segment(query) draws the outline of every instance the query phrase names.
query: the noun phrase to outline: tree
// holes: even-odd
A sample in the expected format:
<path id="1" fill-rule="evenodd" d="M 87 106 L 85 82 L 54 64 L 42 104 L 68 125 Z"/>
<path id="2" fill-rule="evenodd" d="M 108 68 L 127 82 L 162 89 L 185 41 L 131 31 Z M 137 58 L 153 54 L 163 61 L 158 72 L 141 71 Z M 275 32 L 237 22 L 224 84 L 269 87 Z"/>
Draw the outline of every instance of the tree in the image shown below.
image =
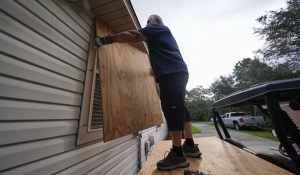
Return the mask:
<path id="1" fill-rule="evenodd" d="M 273 80 L 274 78 L 274 73 L 273 68 L 262 62 L 258 59 L 256 58 L 252 60 L 253 59 L 248 58 L 244 58 L 243 60 L 238 62 L 235 66 L 233 71 L 233 75 L 235 79 L 236 86 L 235 86 L 237 90 L 248 88 L 252 86 L 253 85 Z"/>
<path id="2" fill-rule="evenodd" d="M 187 102 L 187 105 L 191 116 L 191 120 L 195 121 L 208 121 L 211 116 L 212 116 L 212 112 L 210 106 L 211 105 L 213 101 L 208 99 L 207 100 L 199 99 L 197 100 L 195 100 Z"/>
<path id="3" fill-rule="evenodd" d="M 274 67 L 274 78 L 272 79 L 277 80 L 278 80 L 294 78 L 300 77 L 300 69 L 299 71 L 295 71 L 291 70 L 289 65 L 287 64 L 280 64 Z"/>
<path id="4" fill-rule="evenodd" d="M 235 78 L 231 75 L 227 76 L 221 76 L 212 83 L 210 87 L 210 91 L 214 94 L 214 99 L 217 100 L 223 98 L 223 97 L 232 93 L 235 91 L 234 84 L 235 84 L 234 79 Z"/>
<path id="5" fill-rule="evenodd" d="M 261 38 L 266 40 L 265 44 L 263 48 L 256 51 L 256 53 L 262 54 L 263 58 L 268 61 L 275 63 L 284 63 L 288 66 L 295 71 L 300 69 L 299 62 L 300 64 L 300 0 L 287 0 L 287 8 L 282 8 L 276 11 L 269 11 L 267 14 L 255 19 L 263 26 L 259 28 L 254 28 L 254 33 L 259 35 Z"/>
<path id="6" fill-rule="evenodd" d="M 205 89 L 201 86 L 199 86 L 197 85 L 196 87 L 189 91 L 187 91 L 187 101 L 190 101 L 200 99 L 198 100 L 203 99 L 208 99 L 211 94 L 209 89 Z"/>
<path id="7" fill-rule="evenodd" d="M 211 113 L 210 105 L 211 105 L 213 101 L 211 100 L 210 99 L 210 92 L 209 90 L 204 88 L 201 86 L 196 86 L 196 88 L 194 88 L 191 90 L 186 92 L 187 95 L 186 100 L 188 108 L 190 112 L 191 118 L 192 120 L 203 121 L 208 121 L 209 117 L 210 118 L 212 111 Z"/>
<path id="8" fill-rule="evenodd" d="M 233 71 L 233 75 L 235 79 L 235 89 L 237 90 L 249 88 L 253 85 L 270 81 L 287 79 L 291 78 L 295 78 L 300 76 L 300 71 L 293 71 L 289 66 L 287 63 L 277 65 L 272 67 L 263 62 L 256 58 L 252 60 L 252 59 L 248 58 L 244 58 L 244 59 L 238 62 L 235 66 Z"/>

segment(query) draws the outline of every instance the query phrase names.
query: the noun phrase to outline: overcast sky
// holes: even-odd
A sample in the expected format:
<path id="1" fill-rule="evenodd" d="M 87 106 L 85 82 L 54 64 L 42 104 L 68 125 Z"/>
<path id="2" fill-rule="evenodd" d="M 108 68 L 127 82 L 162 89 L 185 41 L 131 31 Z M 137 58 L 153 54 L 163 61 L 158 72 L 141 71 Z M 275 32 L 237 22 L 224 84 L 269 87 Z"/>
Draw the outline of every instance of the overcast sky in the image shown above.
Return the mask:
<path id="1" fill-rule="evenodd" d="M 221 75 L 227 75 L 231 73 L 235 65 L 238 61 L 248 57 L 253 58 L 253 51 L 262 47 L 264 41 L 253 34 L 253 27 L 259 26 L 255 19 L 262 15 L 266 14 L 265 12 L 271 10 L 276 10 L 285 6 L 285 0 L 131 0 L 136 13 L 142 27 L 146 27 L 146 22 L 150 14 L 157 14 L 161 16 L 165 25 L 169 27 L 178 43 L 181 53 L 189 69 L 190 77 L 187 89 L 190 90 L 198 85 L 202 85 L 204 88 L 208 88 L 213 81 Z"/>

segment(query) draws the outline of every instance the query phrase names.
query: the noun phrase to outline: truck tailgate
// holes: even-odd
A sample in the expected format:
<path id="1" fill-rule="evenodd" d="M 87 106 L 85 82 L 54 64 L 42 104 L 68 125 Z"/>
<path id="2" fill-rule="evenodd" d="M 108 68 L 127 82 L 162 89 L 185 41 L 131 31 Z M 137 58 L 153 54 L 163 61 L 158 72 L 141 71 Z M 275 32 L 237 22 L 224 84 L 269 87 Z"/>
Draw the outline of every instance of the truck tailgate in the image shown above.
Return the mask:
<path id="1" fill-rule="evenodd" d="M 261 124 L 264 124 L 265 122 L 263 117 L 259 117 L 255 116 L 257 117 L 251 116 L 246 116 L 248 117 L 244 116 L 246 117 L 242 117 L 244 121 L 244 123 L 249 124 L 253 124 L 254 125 L 259 124 L 257 125 Z"/>

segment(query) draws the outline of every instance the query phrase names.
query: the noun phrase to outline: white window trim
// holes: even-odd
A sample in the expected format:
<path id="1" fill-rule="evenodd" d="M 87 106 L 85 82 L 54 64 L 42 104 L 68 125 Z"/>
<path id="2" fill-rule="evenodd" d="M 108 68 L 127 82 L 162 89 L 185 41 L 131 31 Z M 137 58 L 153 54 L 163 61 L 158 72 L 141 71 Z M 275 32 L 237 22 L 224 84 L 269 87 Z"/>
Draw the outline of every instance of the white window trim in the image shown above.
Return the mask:
<path id="1" fill-rule="evenodd" d="M 84 89 L 81 108 L 77 137 L 76 145 L 83 145 L 101 141 L 103 141 L 103 129 L 94 130 L 90 130 L 90 123 L 93 107 L 93 103 L 95 74 L 96 70 L 95 70 L 97 54 L 96 48 L 95 50 L 93 46 L 94 45 L 93 41 L 96 35 L 95 22 L 94 20 L 92 27 L 90 38 L 89 49 L 87 64 L 86 76 L 85 78 Z M 91 72 L 92 70 L 92 76 L 91 74 L 90 70 Z"/>
<path id="2" fill-rule="evenodd" d="M 96 77 L 97 71 L 96 66 L 97 68 L 97 63 L 99 62 L 98 53 L 96 50 L 96 55 L 94 61 L 94 66 L 93 71 L 94 69 L 93 77 L 92 88 L 90 102 L 89 114 L 88 123 L 88 132 L 101 131 L 103 132 L 103 128 L 93 129 L 91 129 L 92 118 L 93 110 L 95 89 Z"/>

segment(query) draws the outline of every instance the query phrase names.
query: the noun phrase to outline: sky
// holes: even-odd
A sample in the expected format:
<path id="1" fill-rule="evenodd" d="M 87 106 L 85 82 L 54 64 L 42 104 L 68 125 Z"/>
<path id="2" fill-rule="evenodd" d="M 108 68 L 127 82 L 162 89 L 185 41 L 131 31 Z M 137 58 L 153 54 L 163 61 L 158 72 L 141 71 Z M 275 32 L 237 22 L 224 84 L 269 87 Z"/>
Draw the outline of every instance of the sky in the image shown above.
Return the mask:
<path id="1" fill-rule="evenodd" d="M 279 9 L 286 6 L 285 0 L 131 0 L 135 12 L 142 27 L 145 27 L 148 18 L 152 13 L 161 16 L 165 25 L 169 27 L 177 42 L 184 60 L 188 66 L 189 72 L 189 81 L 187 85 L 187 90 L 191 90 L 198 85 L 208 89 L 213 81 L 222 75 L 228 75 L 233 72 L 233 69 L 236 63 L 244 58 L 254 58 L 254 51 L 262 47 L 265 42 L 253 33 L 253 27 L 261 27 L 255 20 L 262 15 L 265 15 L 267 11 Z"/>

